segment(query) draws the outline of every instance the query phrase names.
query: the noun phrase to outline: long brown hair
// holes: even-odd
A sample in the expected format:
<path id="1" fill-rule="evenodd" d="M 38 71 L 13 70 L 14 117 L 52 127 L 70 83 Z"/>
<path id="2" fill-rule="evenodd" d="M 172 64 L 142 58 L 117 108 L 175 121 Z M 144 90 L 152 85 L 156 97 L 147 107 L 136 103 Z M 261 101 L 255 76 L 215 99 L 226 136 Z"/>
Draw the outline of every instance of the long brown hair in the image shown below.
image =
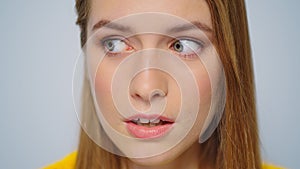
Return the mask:
<path id="1" fill-rule="evenodd" d="M 254 81 L 252 63 L 245 5 L 244 0 L 207 0 L 210 9 L 215 39 L 215 46 L 220 56 L 225 71 L 227 87 L 226 90 L 226 103 L 223 116 L 219 125 L 211 138 L 203 144 L 205 147 L 214 149 L 214 160 L 218 168 L 227 169 L 260 169 L 261 167 L 256 110 L 255 100 Z M 76 165 L 76 169 L 113 169 L 126 168 L 126 159 L 108 152 L 104 150 L 91 140 L 84 130 L 81 130 L 80 141 Z M 76 0 L 76 8 L 78 15 L 77 23 L 81 29 L 81 46 L 83 47 L 87 40 L 87 25 L 90 9 L 91 0 Z M 83 90 L 83 112 L 93 115 L 95 111 L 87 78 L 86 77 Z M 88 119 L 97 119 L 91 117 Z"/>

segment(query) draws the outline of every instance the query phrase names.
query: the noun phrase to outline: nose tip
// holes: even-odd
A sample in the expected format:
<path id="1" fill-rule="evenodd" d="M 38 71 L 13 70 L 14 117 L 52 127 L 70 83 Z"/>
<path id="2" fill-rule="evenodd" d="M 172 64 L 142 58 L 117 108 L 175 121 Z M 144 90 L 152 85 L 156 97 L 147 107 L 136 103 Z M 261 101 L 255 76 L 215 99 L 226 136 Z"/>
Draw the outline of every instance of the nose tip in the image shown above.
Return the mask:
<path id="1" fill-rule="evenodd" d="M 168 82 L 166 78 L 165 73 L 159 70 L 146 70 L 142 72 L 141 72 L 135 76 L 131 83 L 130 90 L 131 102 L 132 100 L 135 104 L 138 104 L 149 105 L 151 101 L 157 99 L 166 97 L 168 93 Z"/>
<path id="2" fill-rule="evenodd" d="M 146 90 L 141 89 L 137 90 L 134 91 L 137 91 L 132 94 L 131 95 L 132 98 L 138 100 L 145 102 L 150 102 L 155 99 L 158 98 L 165 97 L 166 95 L 167 94 L 163 91 L 159 89 L 155 89 L 150 92 L 147 92 L 150 90 Z M 148 94 L 149 93 L 151 94 Z"/>

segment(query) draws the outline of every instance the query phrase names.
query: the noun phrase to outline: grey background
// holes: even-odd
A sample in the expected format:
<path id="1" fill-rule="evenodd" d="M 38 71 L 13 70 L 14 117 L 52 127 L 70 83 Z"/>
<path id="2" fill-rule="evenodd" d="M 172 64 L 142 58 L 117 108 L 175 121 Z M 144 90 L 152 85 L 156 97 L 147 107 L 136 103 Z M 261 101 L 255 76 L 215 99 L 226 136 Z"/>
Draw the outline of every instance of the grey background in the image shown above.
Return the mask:
<path id="1" fill-rule="evenodd" d="M 73 107 L 71 90 L 73 66 L 76 58 L 80 53 L 79 36 L 79 30 L 75 25 L 74 1 L 62 1 L 56 0 L 48 1 L 30 0 L 24 1 L 18 0 L 2 1 L 0 8 L 0 49 L 1 53 L 0 68 L 0 155 L 0 168 L 11 169 L 23 168 L 28 169 L 39 168 L 59 159 L 72 151 L 76 150 L 79 127 Z M 247 0 L 250 31 L 255 67 L 255 72 L 257 87 L 257 98 L 259 123 L 263 156 L 265 160 L 293 169 L 299 168 L 300 136 L 299 128 L 300 110 L 299 102 L 300 86 L 299 76 L 300 72 L 300 55 L 299 10 L 300 2 L 295 0 L 284 1 L 278 0 L 251 1 Z"/>

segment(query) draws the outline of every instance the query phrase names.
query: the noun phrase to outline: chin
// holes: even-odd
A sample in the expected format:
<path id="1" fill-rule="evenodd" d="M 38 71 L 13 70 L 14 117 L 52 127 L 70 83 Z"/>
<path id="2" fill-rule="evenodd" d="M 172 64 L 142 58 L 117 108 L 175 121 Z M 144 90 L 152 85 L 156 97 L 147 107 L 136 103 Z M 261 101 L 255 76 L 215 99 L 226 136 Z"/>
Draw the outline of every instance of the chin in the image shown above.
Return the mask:
<path id="1" fill-rule="evenodd" d="M 190 134 L 182 141 L 177 145 L 171 149 L 162 153 L 161 154 L 150 157 L 140 158 L 129 158 L 134 164 L 135 165 L 140 166 L 151 167 L 164 168 L 164 167 L 180 158 L 186 158 L 190 159 L 192 154 L 192 156 L 197 156 L 200 149 L 199 148 L 200 145 L 197 140 L 198 136 L 194 136 Z"/>
<path id="2" fill-rule="evenodd" d="M 173 153 L 169 151 L 162 154 L 151 157 L 141 158 L 130 158 L 131 161 L 137 165 L 146 166 L 158 166 L 165 165 L 177 158 L 176 153 Z"/>

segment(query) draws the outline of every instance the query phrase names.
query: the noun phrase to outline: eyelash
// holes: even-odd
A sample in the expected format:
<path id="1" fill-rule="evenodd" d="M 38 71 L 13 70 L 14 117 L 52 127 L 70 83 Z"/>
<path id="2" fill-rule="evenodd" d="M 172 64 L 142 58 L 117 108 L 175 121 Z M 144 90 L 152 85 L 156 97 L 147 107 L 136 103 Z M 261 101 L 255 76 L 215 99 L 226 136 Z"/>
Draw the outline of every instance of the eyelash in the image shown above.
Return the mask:
<path id="1" fill-rule="evenodd" d="M 197 58 L 197 53 L 199 53 L 204 46 L 203 43 L 197 40 L 189 39 L 190 38 L 185 38 L 179 39 L 179 38 L 172 41 L 168 48 L 171 49 L 171 50 L 182 58 L 187 60 L 191 60 Z M 102 40 L 101 41 L 101 46 L 105 52 L 107 56 L 111 56 L 111 57 L 115 56 L 119 56 L 125 53 L 129 53 L 134 51 L 134 48 L 127 43 L 126 39 L 117 37 L 111 37 L 109 38 L 105 38 Z M 180 44 L 183 44 L 184 48 L 189 48 L 187 49 L 191 51 L 191 53 L 186 54 L 182 54 L 179 52 L 175 51 L 175 45 L 178 45 L 178 41 Z M 122 52 L 112 52 L 112 49 L 113 51 L 115 47 L 116 42 L 114 41 L 119 41 L 116 43 L 123 43 L 124 46 L 122 47 L 126 47 L 126 51 Z M 187 41 L 189 41 L 189 43 L 193 43 L 194 47 L 196 45 L 198 45 L 199 49 L 194 49 L 191 46 L 187 45 Z M 106 46 L 109 45 L 110 45 L 110 47 Z M 115 46 L 111 46 L 111 45 L 115 45 Z"/>
<path id="2" fill-rule="evenodd" d="M 179 38 L 177 39 L 171 43 L 171 44 L 169 48 L 173 50 L 176 54 L 183 58 L 183 59 L 190 60 L 198 58 L 198 55 L 197 54 L 202 51 L 201 50 L 204 46 L 205 45 L 201 42 L 197 40 L 194 40 L 189 38 L 185 38 L 179 39 Z M 181 42 L 179 41 L 183 41 L 181 44 L 184 44 L 184 42 L 186 46 L 184 47 L 188 48 L 189 51 L 190 49 L 190 53 L 187 54 L 183 54 L 179 52 L 175 51 L 175 47 L 176 43 Z M 192 49 L 194 48 L 190 46 L 185 42 L 184 41 L 190 41 L 189 42 L 189 43 L 193 43 L 193 45 L 198 45 L 198 48 L 196 49 Z"/>
<path id="3" fill-rule="evenodd" d="M 108 45 L 109 42 L 115 43 L 111 41 L 117 41 L 122 42 L 125 46 L 126 44 L 126 50 L 129 50 L 129 52 L 133 51 L 133 47 L 127 44 L 129 43 L 123 38 L 115 37 L 111 37 L 109 38 L 105 38 L 102 40 L 101 41 L 101 46 L 104 51 L 105 51 L 106 55 L 111 56 L 116 56 L 121 54 L 121 52 L 114 52 L 110 51 L 110 49 L 105 45 Z M 114 47 L 113 48 L 114 50 Z"/>

